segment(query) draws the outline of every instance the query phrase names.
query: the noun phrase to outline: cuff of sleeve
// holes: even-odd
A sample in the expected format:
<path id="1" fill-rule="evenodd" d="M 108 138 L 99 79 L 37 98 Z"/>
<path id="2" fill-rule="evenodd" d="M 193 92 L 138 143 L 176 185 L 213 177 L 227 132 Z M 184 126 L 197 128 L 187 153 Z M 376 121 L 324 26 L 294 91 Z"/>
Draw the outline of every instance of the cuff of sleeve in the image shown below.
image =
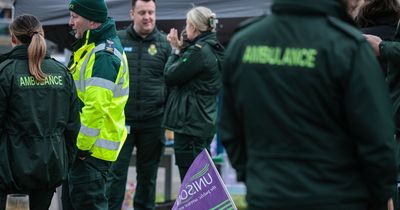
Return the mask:
<path id="1" fill-rule="evenodd" d="M 383 40 L 381 43 L 380 41 L 378 48 L 379 46 L 379 52 L 380 56 L 383 56 L 385 48 L 384 45 L 385 45 Z"/>
<path id="2" fill-rule="evenodd" d="M 173 48 L 171 51 L 171 54 L 178 55 L 180 54 L 180 50 L 178 49 Z"/>

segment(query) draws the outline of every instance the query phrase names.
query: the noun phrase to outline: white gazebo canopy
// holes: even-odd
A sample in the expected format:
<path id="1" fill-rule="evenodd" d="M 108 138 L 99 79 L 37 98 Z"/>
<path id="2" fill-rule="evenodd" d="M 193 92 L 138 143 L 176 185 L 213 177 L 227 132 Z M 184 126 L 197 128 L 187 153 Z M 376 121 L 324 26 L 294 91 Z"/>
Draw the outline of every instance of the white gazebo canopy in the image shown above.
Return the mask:
<path id="1" fill-rule="evenodd" d="M 12 8 L 14 4 L 15 0 L 0 0 L 0 9 L 7 8 Z"/>

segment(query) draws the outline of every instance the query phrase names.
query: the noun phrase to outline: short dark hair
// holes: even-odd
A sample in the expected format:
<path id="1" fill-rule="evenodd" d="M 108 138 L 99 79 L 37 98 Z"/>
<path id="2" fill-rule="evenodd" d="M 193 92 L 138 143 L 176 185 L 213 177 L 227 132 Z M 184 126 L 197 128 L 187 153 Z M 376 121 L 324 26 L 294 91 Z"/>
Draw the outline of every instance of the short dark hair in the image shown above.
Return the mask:
<path id="1" fill-rule="evenodd" d="M 154 1 L 152 2 L 156 3 L 156 0 L 132 0 L 132 7 L 135 7 L 137 1 L 142 1 L 147 2 Z"/>
<path id="2" fill-rule="evenodd" d="M 355 19 L 356 23 L 361 27 L 367 27 L 372 26 L 378 24 L 377 22 L 376 24 L 376 17 L 390 17 L 397 21 L 400 17 L 400 5 L 397 0 L 369 0 L 364 3 Z"/>

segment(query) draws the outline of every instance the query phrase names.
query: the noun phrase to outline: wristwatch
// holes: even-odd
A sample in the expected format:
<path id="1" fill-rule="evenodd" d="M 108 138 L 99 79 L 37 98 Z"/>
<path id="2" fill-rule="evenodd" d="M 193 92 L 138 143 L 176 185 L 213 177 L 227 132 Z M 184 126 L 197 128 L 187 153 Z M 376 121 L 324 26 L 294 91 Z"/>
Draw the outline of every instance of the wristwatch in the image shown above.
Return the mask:
<path id="1" fill-rule="evenodd" d="M 181 50 L 177 49 L 173 48 L 171 52 L 171 54 L 179 55 L 180 51 Z"/>

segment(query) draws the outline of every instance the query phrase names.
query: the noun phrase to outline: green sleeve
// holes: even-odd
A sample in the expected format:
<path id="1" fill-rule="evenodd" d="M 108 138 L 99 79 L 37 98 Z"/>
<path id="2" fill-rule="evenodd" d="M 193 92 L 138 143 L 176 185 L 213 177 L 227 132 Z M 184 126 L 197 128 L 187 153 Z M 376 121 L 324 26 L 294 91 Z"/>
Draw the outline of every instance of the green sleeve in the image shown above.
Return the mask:
<path id="1" fill-rule="evenodd" d="M 80 107 L 79 100 L 77 94 L 76 87 L 71 75 L 70 76 L 68 72 L 68 83 L 69 89 L 71 92 L 69 99 L 69 109 L 70 111 L 68 115 L 68 119 L 64 133 L 68 155 L 69 160 L 71 165 L 73 161 L 74 161 L 76 152 L 76 139 L 78 135 L 80 128 L 80 112 L 79 114 Z"/>
<path id="2" fill-rule="evenodd" d="M 1 68 L 0 70 L 0 133 L 1 135 L 3 128 L 4 130 L 4 123 L 6 119 L 7 109 L 7 89 L 8 89 L 6 85 L 8 82 L 6 80 L 4 72 L 3 73 Z"/>
<path id="3" fill-rule="evenodd" d="M 380 50 L 380 55 L 383 59 L 392 63 L 397 66 L 399 66 L 400 64 L 400 58 L 399 60 L 400 54 L 400 42 L 394 41 L 382 41 L 379 46 Z"/>
<path id="4" fill-rule="evenodd" d="M 4 55 L 0 55 L 0 135 L 2 134 L 1 133 L 4 128 L 4 123 L 6 120 L 7 111 L 8 105 L 8 101 L 7 97 L 9 97 L 8 92 L 10 91 L 11 87 L 10 80 L 5 72 L 5 68 L 13 61 L 10 59 L 7 60 L 8 57 L 7 54 L 2 54 Z"/>
<path id="5" fill-rule="evenodd" d="M 392 98 L 395 116 L 396 127 L 397 131 L 396 133 L 400 133 L 400 58 L 400 42 L 394 41 L 382 41 L 379 46 L 380 48 L 381 56 L 387 63 L 387 75 L 386 80 L 389 86 L 389 90 Z"/>
<path id="6" fill-rule="evenodd" d="M 197 74 L 203 70 L 204 62 L 204 58 L 201 49 L 193 48 L 188 48 L 181 56 L 173 55 L 169 57 L 164 71 L 166 84 L 169 86 L 174 86 L 183 84 L 190 80 Z"/>
<path id="7" fill-rule="evenodd" d="M 221 111 L 218 128 L 221 137 L 221 141 L 224 146 L 226 150 L 231 163 L 233 167 L 237 172 L 237 177 L 238 181 L 245 181 L 246 174 L 245 172 L 247 161 L 247 150 L 246 145 L 244 139 L 244 128 L 238 111 L 236 107 L 237 103 L 235 96 L 234 87 L 232 83 L 232 74 L 233 76 L 236 69 L 234 68 L 238 66 L 237 59 L 238 55 L 236 51 L 239 47 L 232 42 L 225 55 L 226 56 L 223 65 L 223 81 L 222 102 Z"/>
<path id="8" fill-rule="evenodd" d="M 396 176 L 395 144 L 394 135 L 394 123 L 392 107 L 387 88 L 381 71 L 378 63 L 372 51 L 365 41 L 359 47 L 354 54 L 352 59 L 352 65 L 349 70 L 348 79 L 345 86 L 344 107 L 344 113 L 348 123 L 346 125 L 351 133 L 355 143 L 355 148 L 358 154 L 361 164 L 362 173 L 365 178 L 365 182 L 375 201 L 380 204 L 386 204 L 387 200 L 394 195 Z"/>

